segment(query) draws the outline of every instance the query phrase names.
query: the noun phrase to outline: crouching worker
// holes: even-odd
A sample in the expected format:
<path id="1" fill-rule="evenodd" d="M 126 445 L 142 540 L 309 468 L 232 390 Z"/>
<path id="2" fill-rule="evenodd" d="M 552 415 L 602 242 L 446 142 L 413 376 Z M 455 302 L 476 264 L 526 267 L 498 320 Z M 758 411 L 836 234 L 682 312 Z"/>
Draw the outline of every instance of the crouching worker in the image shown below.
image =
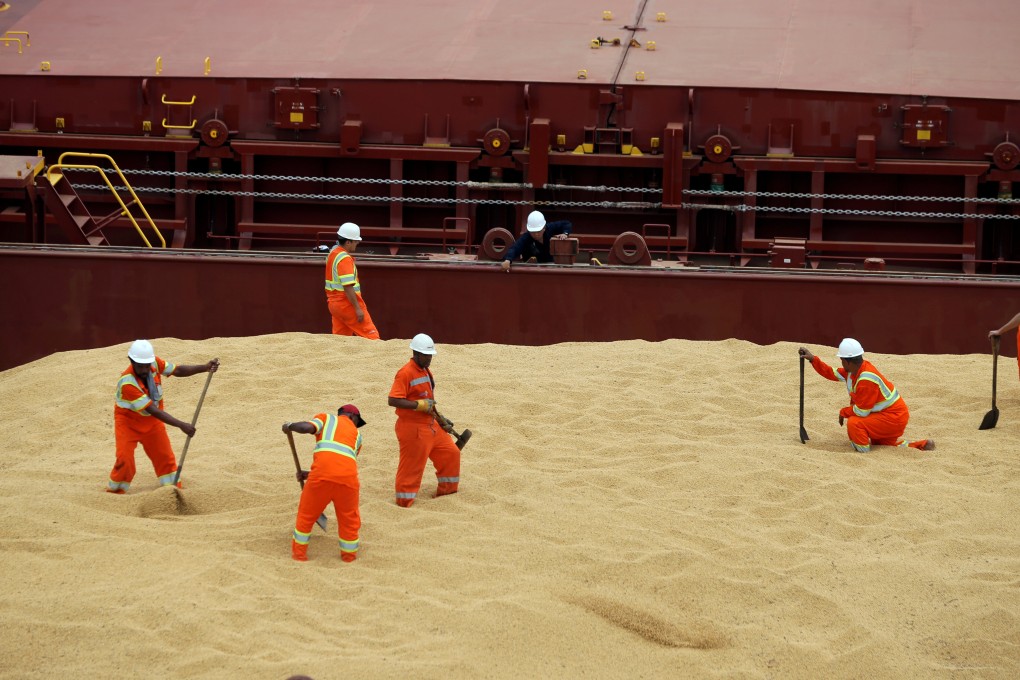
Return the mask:
<path id="1" fill-rule="evenodd" d="M 283 423 L 283 431 L 315 435 L 316 442 L 310 471 L 297 472 L 299 481 L 304 483 L 297 514 L 292 544 L 292 558 L 298 561 L 307 561 L 308 543 L 316 521 L 332 501 L 337 518 L 340 554 L 343 562 L 355 561 L 359 545 L 359 532 L 361 524 L 359 509 L 360 484 L 358 475 L 357 460 L 362 444 L 362 435 L 357 429 L 366 424 L 356 406 L 348 404 L 339 408 L 337 416 L 320 413 L 308 421 Z"/>
<path id="2" fill-rule="evenodd" d="M 840 425 L 846 424 L 848 436 L 855 450 L 862 453 L 870 451 L 872 444 L 894 446 L 907 446 L 926 451 L 935 450 L 935 442 L 929 439 L 907 442 L 901 439 L 909 420 L 909 410 L 895 386 L 870 363 L 864 359 L 864 349 L 858 341 L 848 338 L 840 343 L 837 354 L 843 366 L 835 371 L 803 346 L 798 351 L 800 356 L 809 360 L 817 373 L 826 379 L 844 383 L 849 393 L 850 405 L 840 409 L 838 420 Z"/>
<path id="3" fill-rule="evenodd" d="M 215 359 L 200 365 L 176 365 L 156 356 L 152 344 L 146 340 L 135 340 L 127 351 L 131 366 L 122 373 L 117 383 L 114 413 L 116 451 L 116 462 L 110 474 L 107 491 L 116 494 L 126 493 L 136 473 L 134 452 L 139 442 L 151 461 L 161 486 L 172 485 L 177 471 L 176 460 L 164 425 L 176 427 L 190 437 L 194 436 L 196 428 L 164 411 L 162 377 L 186 377 L 205 372 L 216 372 L 220 363 Z"/>

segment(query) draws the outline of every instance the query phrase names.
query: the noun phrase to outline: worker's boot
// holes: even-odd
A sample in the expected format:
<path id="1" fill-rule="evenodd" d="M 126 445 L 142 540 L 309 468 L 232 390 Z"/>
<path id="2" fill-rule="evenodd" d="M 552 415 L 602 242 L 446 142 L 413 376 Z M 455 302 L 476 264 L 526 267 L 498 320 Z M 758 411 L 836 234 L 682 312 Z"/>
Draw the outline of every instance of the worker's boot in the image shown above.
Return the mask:
<path id="1" fill-rule="evenodd" d="M 352 562 L 356 560 L 357 556 L 355 552 L 340 551 L 341 559 L 345 562 Z"/>
<path id="2" fill-rule="evenodd" d="M 292 557 L 295 561 L 308 562 L 307 551 L 307 544 L 300 544 L 292 540 Z"/>

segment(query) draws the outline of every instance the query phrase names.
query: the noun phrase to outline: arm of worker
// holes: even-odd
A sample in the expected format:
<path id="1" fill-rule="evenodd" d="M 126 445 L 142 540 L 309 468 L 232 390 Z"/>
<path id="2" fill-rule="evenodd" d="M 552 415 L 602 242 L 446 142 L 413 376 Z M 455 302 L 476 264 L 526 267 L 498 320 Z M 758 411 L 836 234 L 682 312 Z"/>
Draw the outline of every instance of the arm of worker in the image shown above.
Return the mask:
<path id="1" fill-rule="evenodd" d="M 152 401 L 143 410 L 152 416 L 168 425 L 178 428 L 185 433 L 188 437 L 192 437 L 196 432 L 196 428 L 189 423 L 180 420 L 159 408 L 156 402 Z"/>
<path id="2" fill-rule="evenodd" d="M 567 220 L 561 220 L 547 223 L 546 228 L 549 238 L 565 239 L 571 236 L 572 230 L 572 223 Z"/>
<path id="3" fill-rule="evenodd" d="M 528 242 L 532 237 L 527 231 L 517 239 L 513 245 L 508 248 L 504 254 L 501 264 L 502 270 L 508 273 L 511 267 L 511 262 L 520 258 Z"/>
<path id="4" fill-rule="evenodd" d="M 809 361 L 816 372 L 823 377 L 829 380 L 836 381 L 840 381 L 843 379 L 835 373 L 832 368 L 804 347 L 800 347 L 798 351 L 799 356 Z"/>
<path id="5" fill-rule="evenodd" d="M 297 422 L 285 422 L 282 428 L 283 432 L 295 432 L 305 434 L 317 434 L 317 429 L 313 423 L 306 421 L 299 421 Z"/>
<path id="6" fill-rule="evenodd" d="M 354 290 L 354 284 L 344 284 L 343 290 L 350 304 L 354 308 L 358 323 L 362 323 L 364 320 L 364 312 L 359 303 Z"/>
<path id="7" fill-rule="evenodd" d="M 1020 327 L 1020 312 L 1013 317 L 1004 325 L 1000 329 L 989 331 L 988 336 L 991 339 L 998 337 L 1009 331 Z"/>
<path id="8" fill-rule="evenodd" d="M 436 402 L 430 399 L 414 400 L 389 396 L 388 403 L 389 407 L 427 412 L 432 411 L 435 407 Z"/>
<path id="9" fill-rule="evenodd" d="M 217 357 L 204 364 L 198 365 L 177 365 L 171 374 L 175 377 L 189 377 L 201 373 L 212 373 L 217 371 L 219 367 L 219 361 Z"/>

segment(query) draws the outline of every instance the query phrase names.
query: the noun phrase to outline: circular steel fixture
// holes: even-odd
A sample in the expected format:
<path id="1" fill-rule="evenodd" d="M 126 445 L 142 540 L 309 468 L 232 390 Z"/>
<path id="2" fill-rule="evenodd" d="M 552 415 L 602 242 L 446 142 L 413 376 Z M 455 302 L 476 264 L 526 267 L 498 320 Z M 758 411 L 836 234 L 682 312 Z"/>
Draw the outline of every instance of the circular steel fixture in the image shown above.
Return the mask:
<path id="1" fill-rule="evenodd" d="M 505 252 L 514 244 L 515 239 L 510 231 L 499 227 L 488 230 L 483 238 L 480 249 L 482 254 L 488 259 L 494 261 L 501 261 Z"/>
<path id="2" fill-rule="evenodd" d="M 705 156 L 711 161 L 715 163 L 722 163 L 729 159 L 733 151 L 733 146 L 729 139 L 724 135 L 720 134 L 716 134 L 709 137 L 706 141 L 704 147 Z"/>
<path id="3" fill-rule="evenodd" d="M 483 146 L 486 152 L 493 156 L 503 156 L 510 150 L 510 136 L 506 131 L 497 127 L 486 132 L 483 138 Z"/>
<path id="4" fill-rule="evenodd" d="M 1015 169 L 1020 163 L 1020 147 L 1012 142 L 1006 141 L 997 145 L 993 151 L 992 155 L 994 164 L 998 169 L 1007 171 Z"/>
<path id="5" fill-rule="evenodd" d="M 207 146 L 214 147 L 221 147 L 228 139 L 228 129 L 226 124 L 218 119 L 214 118 L 204 122 L 200 129 L 200 136 L 202 140 Z"/>

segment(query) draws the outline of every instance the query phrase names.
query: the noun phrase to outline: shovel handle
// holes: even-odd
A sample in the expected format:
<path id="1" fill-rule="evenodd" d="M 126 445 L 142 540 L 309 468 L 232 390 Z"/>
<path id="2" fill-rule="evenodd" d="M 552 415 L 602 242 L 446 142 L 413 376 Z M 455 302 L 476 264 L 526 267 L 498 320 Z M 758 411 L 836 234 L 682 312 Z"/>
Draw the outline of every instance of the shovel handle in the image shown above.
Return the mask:
<path id="1" fill-rule="evenodd" d="M 287 431 L 286 435 L 288 439 L 293 458 L 297 472 L 301 472 L 300 461 L 296 450 L 296 446 L 294 440 L 292 431 Z M 303 490 L 304 485 L 304 481 L 299 479 L 299 484 Z"/>
<path id="2" fill-rule="evenodd" d="M 997 373 L 997 361 L 1001 336 L 995 336 L 992 338 L 993 360 L 993 373 L 992 396 L 992 408 L 995 409 L 996 397 Z"/>
<path id="3" fill-rule="evenodd" d="M 207 373 L 207 378 L 202 391 L 194 414 L 191 422 L 192 428 L 196 425 L 207 391 L 210 385 L 213 374 L 211 371 Z M 179 482 L 185 459 L 192 436 L 188 435 L 182 453 L 180 462 L 177 469 L 173 484 L 175 485 Z"/>

